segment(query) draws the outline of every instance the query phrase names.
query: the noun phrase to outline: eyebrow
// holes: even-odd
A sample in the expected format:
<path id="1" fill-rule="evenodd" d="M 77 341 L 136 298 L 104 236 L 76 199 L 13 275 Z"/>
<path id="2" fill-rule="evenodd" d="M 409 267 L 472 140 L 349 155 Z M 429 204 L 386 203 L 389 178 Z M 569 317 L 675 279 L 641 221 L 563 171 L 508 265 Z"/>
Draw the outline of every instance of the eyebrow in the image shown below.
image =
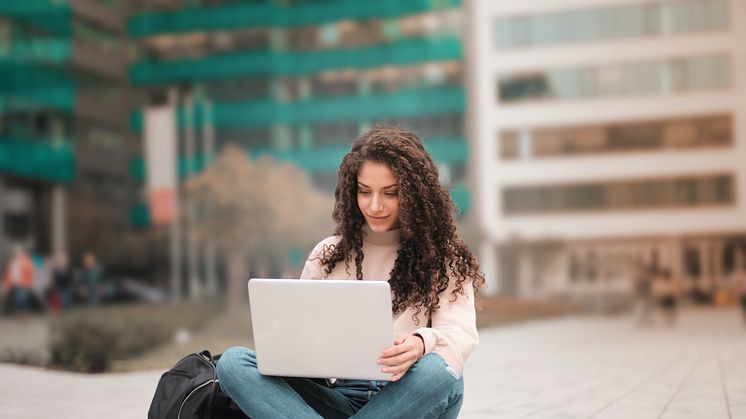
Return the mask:
<path id="1" fill-rule="evenodd" d="M 395 184 L 394 184 L 383 187 L 382 189 L 388 189 L 400 186 L 397 184 L 399 183 Z M 371 187 L 363 183 L 358 181 L 358 185 L 364 187 L 369 188 Z"/>

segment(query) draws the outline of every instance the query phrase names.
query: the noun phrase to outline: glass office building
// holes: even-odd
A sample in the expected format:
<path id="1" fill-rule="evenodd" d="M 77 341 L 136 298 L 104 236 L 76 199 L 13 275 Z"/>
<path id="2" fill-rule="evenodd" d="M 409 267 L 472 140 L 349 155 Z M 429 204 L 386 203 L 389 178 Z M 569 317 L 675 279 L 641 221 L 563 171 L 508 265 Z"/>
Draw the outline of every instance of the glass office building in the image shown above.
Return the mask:
<path id="1" fill-rule="evenodd" d="M 0 3 L 0 165 L 0 261 L 6 261 L 13 244 L 22 244 L 34 253 L 44 255 L 68 252 L 77 255 L 87 250 L 95 251 L 105 260 L 120 259 L 129 233 L 133 233 L 130 221 L 130 209 L 139 199 L 139 190 L 129 173 L 129 162 L 141 147 L 127 125 L 129 112 L 136 100 L 129 87 L 127 71 L 129 51 L 126 31 L 127 1 L 82 0 L 68 1 L 38 0 L 7 0 Z"/>
<path id="2" fill-rule="evenodd" d="M 466 102 L 463 79 L 461 31 L 462 17 L 459 0 L 373 1 L 320 0 L 316 1 L 163 1 L 141 2 L 140 11 L 129 22 L 129 35 L 140 44 L 138 56 L 130 71 L 131 81 L 148 92 L 151 105 L 178 98 L 180 131 L 200 145 L 208 125 L 217 149 L 228 143 L 240 145 L 253 157 L 267 155 L 296 165 L 310 173 L 316 186 L 331 192 L 336 184 L 336 171 L 343 156 L 360 133 L 377 123 L 394 123 L 417 131 L 439 164 L 442 184 L 448 186 L 462 211 L 469 210 L 469 195 L 465 180 L 468 149 L 463 130 Z M 205 155 L 197 145 L 195 151 L 181 149 L 182 174 L 202 170 Z M 142 179 L 144 170 L 141 158 L 132 164 L 134 177 Z M 131 123 L 135 131 L 142 130 L 142 114 L 134 113 Z"/>

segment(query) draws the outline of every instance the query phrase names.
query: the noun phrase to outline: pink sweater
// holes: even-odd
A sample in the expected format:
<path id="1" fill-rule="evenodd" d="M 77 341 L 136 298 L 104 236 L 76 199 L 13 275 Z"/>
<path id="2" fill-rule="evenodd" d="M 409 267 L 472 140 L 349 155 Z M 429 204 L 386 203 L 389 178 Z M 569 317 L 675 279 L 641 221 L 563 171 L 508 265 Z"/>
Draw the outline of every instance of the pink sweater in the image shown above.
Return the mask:
<path id="1" fill-rule="evenodd" d="M 423 311 L 418 315 L 419 325 L 413 319 L 414 309 L 410 308 L 394 317 L 394 330 L 395 336 L 417 333 L 422 337 L 425 344 L 425 353 L 435 352 L 444 358 L 449 365 L 460 374 L 467 358 L 478 344 L 473 287 L 467 283 L 463 284 L 465 295 L 458 294 L 456 301 L 451 301 L 455 280 L 452 279 L 448 289 L 440 298 L 440 308 L 432 314 L 432 327 L 426 327 L 427 321 Z M 381 233 L 372 232 L 365 226 L 365 237 L 362 250 L 364 255 L 362 270 L 364 280 L 388 280 L 396 259 L 399 243 L 399 230 L 393 230 Z M 308 279 L 355 279 L 354 254 L 348 273 L 344 262 L 338 262 L 332 272 L 327 275 L 319 257 L 325 247 L 339 242 L 340 236 L 332 236 L 323 240 L 315 246 L 305 263 L 301 278 Z"/>

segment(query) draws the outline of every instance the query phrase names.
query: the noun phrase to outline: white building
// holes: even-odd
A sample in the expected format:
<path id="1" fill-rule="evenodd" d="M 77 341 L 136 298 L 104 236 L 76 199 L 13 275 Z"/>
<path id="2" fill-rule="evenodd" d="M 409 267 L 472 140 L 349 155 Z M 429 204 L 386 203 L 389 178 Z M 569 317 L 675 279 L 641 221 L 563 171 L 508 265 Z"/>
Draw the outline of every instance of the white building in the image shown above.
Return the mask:
<path id="1" fill-rule="evenodd" d="M 469 70 L 472 160 L 476 164 L 475 207 L 485 237 L 479 253 L 492 291 L 534 297 L 590 291 L 629 290 L 640 264 L 670 270 L 690 290 L 696 287 L 708 290 L 724 286 L 729 273 L 746 263 L 746 0 L 471 0 L 466 2 L 468 30 L 466 47 Z"/>

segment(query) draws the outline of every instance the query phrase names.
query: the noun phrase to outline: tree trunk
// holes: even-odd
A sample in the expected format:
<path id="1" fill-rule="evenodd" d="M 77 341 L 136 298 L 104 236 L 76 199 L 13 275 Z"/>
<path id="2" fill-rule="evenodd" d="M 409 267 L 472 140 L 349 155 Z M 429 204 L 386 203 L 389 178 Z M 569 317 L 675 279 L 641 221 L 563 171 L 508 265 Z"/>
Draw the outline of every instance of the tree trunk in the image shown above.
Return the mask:
<path id="1" fill-rule="evenodd" d="M 245 254 L 243 251 L 235 250 L 231 250 L 225 254 L 226 260 L 227 274 L 226 299 L 228 312 L 232 314 L 243 311 L 248 309 L 248 291 L 247 287 L 248 279 L 248 272 Z"/>
<path id="2" fill-rule="evenodd" d="M 205 291 L 206 295 L 213 297 L 217 295 L 218 290 L 217 259 L 217 249 L 214 240 L 210 237 L 208 237 L 205 248 L 205 256 L 206 286 Z"/>

